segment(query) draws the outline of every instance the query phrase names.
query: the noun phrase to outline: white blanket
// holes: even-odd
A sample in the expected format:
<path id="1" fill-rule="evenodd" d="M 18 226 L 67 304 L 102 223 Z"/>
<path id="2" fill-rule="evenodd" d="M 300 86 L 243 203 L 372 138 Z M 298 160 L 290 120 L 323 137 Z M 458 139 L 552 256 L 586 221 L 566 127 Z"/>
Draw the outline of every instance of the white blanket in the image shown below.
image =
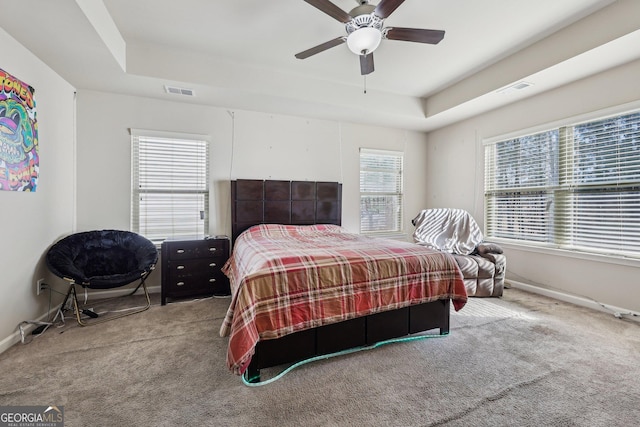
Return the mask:
<path id="1" fill-rule="evenodd" d="M 416 243 L 439 250 L 456 254 L 467 255 L 473 252 L 478 244 L 482 242 L 484 238 L 480 229 L 474 219 L 467 211 L 460 209 L 428 209 L 420 212 L 412 221 L 416 228 L 413 237 Z"/>

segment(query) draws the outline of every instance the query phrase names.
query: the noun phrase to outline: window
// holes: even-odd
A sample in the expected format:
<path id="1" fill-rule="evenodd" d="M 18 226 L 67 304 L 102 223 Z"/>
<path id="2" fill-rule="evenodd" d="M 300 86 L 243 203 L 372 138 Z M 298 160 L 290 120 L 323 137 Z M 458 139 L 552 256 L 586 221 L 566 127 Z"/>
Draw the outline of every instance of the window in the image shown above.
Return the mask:
<path id="1" fill-rule="evenodd" d="M 170 237 L 185 236 L 196 237 L 205 235 L 208 230 L 208 208 L 209 204 L 208 171 L 209 144 L 206 140 L 165 133 L 132 130 L 132 205 L 131 226 L 132 230 L 141 234 L 157 244 Z"/>
<path id="2" fill-rule="evenodd" d="M 365 233 L 398 233 L 402 231 L 403 179 L 403 152 L 398 152 L 366 149 L 362 148 L 360 152 L 360 232 Z"/>
<path id="3" fill-rule="evenodd" d="M 488 237 L 527 242 L 583 252 L 636 257 L 640 257 L 640 111 L 587 122 L 572 124 L 536 134 L 490 143 L 485 146 L 485 186 L 486 232 Z"/>

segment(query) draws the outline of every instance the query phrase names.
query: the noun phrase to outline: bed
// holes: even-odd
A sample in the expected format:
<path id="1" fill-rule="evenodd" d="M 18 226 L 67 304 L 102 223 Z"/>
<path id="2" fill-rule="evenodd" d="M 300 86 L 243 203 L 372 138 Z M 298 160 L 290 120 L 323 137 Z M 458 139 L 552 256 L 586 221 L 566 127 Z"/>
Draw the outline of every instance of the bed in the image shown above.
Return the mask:
<path id="1" fill-rule="evenodd" d="M 233 251 L 223 270 L 230 278 L 232 297 L 228 311 L 220 329 L 220 336 L 229 336 L 227 362 L 229 369 L 253 382 L 259 382 L 261 369 L 337 352 L 356 347 L 368 346 L 386 340 L 438 328 L 441 335 L 449 333 L 449 313 L 451 301 L 456 311 L 463 307 L 467 297 L 461 273 L 452 255 L 410 243 L 386 239 L 376 239 L 352 233 L 340 226 L 341 210 L 341 184 L 332 182 L 237 180 L 231 182 Z"/>

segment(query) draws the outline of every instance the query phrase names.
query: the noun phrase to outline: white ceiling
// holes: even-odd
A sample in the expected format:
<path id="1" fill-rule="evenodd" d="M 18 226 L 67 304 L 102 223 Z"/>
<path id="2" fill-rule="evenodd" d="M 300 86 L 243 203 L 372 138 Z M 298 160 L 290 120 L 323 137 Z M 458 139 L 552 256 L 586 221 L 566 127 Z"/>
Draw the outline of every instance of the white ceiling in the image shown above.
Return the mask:
<path id="1" fill-rule="evenodd" d="M 445 39 L 436 45 L 384 40 L 375 52 L 375 72 L 364 78 L 360 75 L 358 58 L 343 44 L 301 61 L 294 54 L 345 34 L 344 25 L 302 0 L 101 0 L 0 0 L 0 26 L 77 88 L 101 90 L 224 107 L 382 125 L 427 131 L 569 82 L 640 57 L 640 0 L 406 0 L 385 22 L 385 26 L 392 26 L 446 30 Z M 499 94 L 495 91 L 523 79 L 534 85 L 515 94 Z M 196 90 L 193 98 L 164 93 L 165 84 Z M 333 0 L 345 12 L 358 5 L 357 0 Z"/>

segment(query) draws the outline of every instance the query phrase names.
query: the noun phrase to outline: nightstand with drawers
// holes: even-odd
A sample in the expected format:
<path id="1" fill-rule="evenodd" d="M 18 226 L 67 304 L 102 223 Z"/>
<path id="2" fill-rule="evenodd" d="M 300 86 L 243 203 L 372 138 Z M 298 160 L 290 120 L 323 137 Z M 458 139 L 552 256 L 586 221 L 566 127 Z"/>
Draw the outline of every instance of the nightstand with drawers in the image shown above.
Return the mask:
<path id="1" fill-rule="evenodd" d="M 162 264 L 161 305 L 165 305 L 168 298 L 185 298 L 197 296 L 207 296 L 214 295 L 218 296 L 230 294 L 229 279 L 222 273 L 221 269 L 229 257 L 230 241 L 226 236 L 216 236 L 218 237 L 195 240 L 167 240 L 163 242 L 161 248 Z"/>

